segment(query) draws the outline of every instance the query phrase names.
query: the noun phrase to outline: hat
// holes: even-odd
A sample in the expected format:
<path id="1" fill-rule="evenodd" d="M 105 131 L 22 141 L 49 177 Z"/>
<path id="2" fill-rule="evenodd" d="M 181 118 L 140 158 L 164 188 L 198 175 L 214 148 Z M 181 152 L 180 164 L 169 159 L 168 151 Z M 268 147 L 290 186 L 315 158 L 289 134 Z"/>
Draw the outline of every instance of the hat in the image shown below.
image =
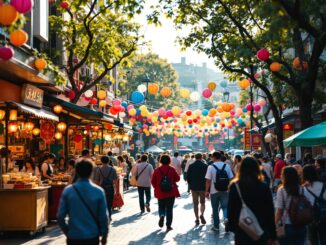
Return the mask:
<path id="1" fill-rule="evenodd" d="M 322 155 L 318 155 L 313 159 L 318 160 L 325 159 L 326 157 Z"/>
<path id="2" fill-rule="evenodd" d="M 276 158 L 282 159 L 282 155 L 280 154 L 278 154 L 277 153 Z"/>

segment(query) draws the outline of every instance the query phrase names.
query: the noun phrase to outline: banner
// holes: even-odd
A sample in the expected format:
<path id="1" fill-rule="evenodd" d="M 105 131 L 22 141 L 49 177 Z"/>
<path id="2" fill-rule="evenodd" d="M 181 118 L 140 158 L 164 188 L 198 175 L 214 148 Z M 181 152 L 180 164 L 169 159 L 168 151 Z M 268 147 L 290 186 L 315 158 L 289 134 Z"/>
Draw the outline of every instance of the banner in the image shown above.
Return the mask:
<path id="1" fill-rule="evenodd" d="M 250 130 L 249 128 L 245 128 L 244 131 L 244 149 L 245 151 L 249 151 L 251 150 L 250 143 L 250 137 L 251 135 L 252 141 L 252 150 L 254 151 L 261 150 L 262 138 L 262 134 L 255 133 L 251 134 L 250 134 Z"/>

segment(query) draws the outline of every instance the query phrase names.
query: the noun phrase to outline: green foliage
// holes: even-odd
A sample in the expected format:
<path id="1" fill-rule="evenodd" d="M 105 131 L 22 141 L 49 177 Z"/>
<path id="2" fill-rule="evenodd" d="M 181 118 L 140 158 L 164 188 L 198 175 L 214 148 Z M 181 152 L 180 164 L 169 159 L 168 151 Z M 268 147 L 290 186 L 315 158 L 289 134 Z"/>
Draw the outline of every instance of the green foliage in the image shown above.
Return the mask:
<path id="1" fill-rule="evenodd" d="M 144 55 L 136 55 L 133 60 L 133 65 L 126 74 L 125 81 L 120 88 L 121 94 L 123 98 L 130 97 L 131 93 L 137 90 L 137 87 L 141 84 L 147 85 L 144 81 L 147 75 L 150 80 L 150 83 L 156 83 L 160 89 L 164 87 L 169 87 L 172 92 L 171 97 L 165 98 L 160 95 L 160 91 L 155 95 L 147 94 L 147 102 L 148 106 L 157 109 L 161 107 L 169 108 L 172 106 L 182 106 L 181 99 L 179 93 L 179 86 L 177 73 L 173 67 L 166 60 L 161 58 L 157 54 L 149 53 Z M 119 84 L 121 85 L 121 81 Z"/>

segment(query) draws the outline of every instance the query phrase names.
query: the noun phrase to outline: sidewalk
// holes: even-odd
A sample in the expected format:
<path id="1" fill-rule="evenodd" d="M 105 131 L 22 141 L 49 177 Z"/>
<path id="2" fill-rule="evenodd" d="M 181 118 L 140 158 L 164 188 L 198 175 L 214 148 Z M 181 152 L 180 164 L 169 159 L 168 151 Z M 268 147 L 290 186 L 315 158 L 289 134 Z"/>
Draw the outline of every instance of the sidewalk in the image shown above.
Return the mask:
<path id="1" fill-rule="evenodd" d="M 109 245 L 159 245 L 163 244 L 174 245 L 174 244 L 181 245 L 198 244 L 203 245 L 224 244 L 222 245 L 234 244 L 232 233 L 225 233 L 223 227 L 218 234 L 210 230 L 211 226 L 211 206 L 210 201 L 206 201 L 206 211 L 205 216 L 207 221 L 207 225 L 202 225 L 195 227 L 195 220 L 192 207 L 192 197 L 186 193 L 186 186 L 184 182 L 180 182 L 180 187 L 181 197 L 176 200 L 174 208 L 174 218 L 172 226 L 174 230 L 168 233 L 158 227 L 158 209 L 156 199 L 153 198 L 151 204 L 151 213 L 140 215 L 138 200 L 138 194 L 135 188 L 125 193 L 125 204 L 123 208 L 113 214 L 113 220 L 110 228 L 110 232 L 108 242 Z M 65 244 L 65 238 L 57 226 L 53 223 L 47 230 L 45 234 L 41 234 L 30 240 L 28 234 L 18 239 L 16 234 L 4 239 L 0 239 L 0 244 L 13 245 L 23 244 L 24 245 L 56 245 Z"/>

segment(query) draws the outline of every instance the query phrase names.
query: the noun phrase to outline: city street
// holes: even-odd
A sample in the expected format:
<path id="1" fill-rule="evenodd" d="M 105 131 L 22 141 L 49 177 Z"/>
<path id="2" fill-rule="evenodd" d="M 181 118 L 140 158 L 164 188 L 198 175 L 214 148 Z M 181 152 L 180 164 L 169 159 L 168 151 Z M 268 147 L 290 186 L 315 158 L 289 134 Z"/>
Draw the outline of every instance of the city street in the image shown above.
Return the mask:
<path id="1" fill-rule="evenodd" d="M 211 214 L 211 209 L 210 202 L 206 202 L 207 210 L 205 216 L 209 224 L 195 227 L 195 221 L 192 208 L 192 201 L 191 196 L 186 191 L 186 186 L 183 180 L 180 186 L 181 198 L 177 199 L 175 203 L 173 225 L 174 230 L 168 233 L 158 227 L 158 221 L 157 204 L 156 199 L 152 199 L 151 213 L 140 216 L 138 204 L 138 194 L 135 188 L 125 194 L 125 205 L 121 210 L 114 212 L 113 219 L 110 229 L 108 244 L 113 245 L 139 244 L 144 245 L 154 245 L 167 244 L 171 245 L 175 244 L 182 245 L 199 244 L 203 245 L 224 244 L 233 244 L 232 233 L 225 233 L 222 227 L 219 233 L 211 231 L 211 224 L 210 220 Z M 16 239 L 17 233 L 5 239 L 0 240 L 0 244 L 13 245 L 23 244 L 24 245 L 46 245 L 65 244 L 65 238 L 56 225 L 51 225 L 44 234 L 36 236 L 34 240 L 29 240 L 28 235 L 24 237 L 20 234 L 18 236 L 23 238 Z"/>

